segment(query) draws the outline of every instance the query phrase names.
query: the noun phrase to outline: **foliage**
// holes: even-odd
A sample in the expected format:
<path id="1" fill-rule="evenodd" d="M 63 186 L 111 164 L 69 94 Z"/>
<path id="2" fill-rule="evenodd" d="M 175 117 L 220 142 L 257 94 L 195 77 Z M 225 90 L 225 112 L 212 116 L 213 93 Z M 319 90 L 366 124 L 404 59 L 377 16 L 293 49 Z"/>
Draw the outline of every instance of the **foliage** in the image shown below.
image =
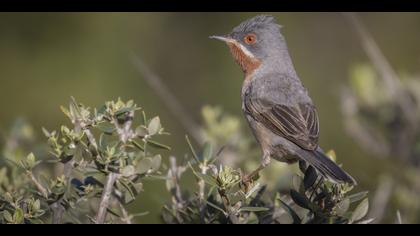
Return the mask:
<path id="1" fill-rule="evenodd" d="M 126 208 L 143 191 L 143 181 L 147 178 L 164 179 L 172 201 L 162 208 L 162 220 L 166 223 L 224 223 L 247 224 L 258 223 L 262 224 L 281 223 L 369 223 L 364 219 L 368 209 L 368 204 L 365 192 L 349 195 L 352 186 L 331 183 L 324 179 L 314 169 L 303 162 L 299 163 L 300 174 L 293 177 L 291 191 L 284 188 L 272 189 L 257 176 L 250 182 L 242 182 L 243 171 L 239 168 L 222 161 L 226 149 L 222 147 L 216 153 L 215 144 L 228 143 L 233 136 L 237 140 L 229 145 L 241 144 L 239 149 L 231 148 L 230 155 L 236 156 L 245 154 L 253 149 L 249 141 L 240 141 L 241 128 L 235 117 L 226 118 L 219 108 L 206 107 L 203 112 L 213 119 L 207 119 L 203 132 L 208 134 L 209 142 L 205 143 L 200 151 L 196 151 L 188 138 L 186 139 L 192 155 L 182 163 L 174 157 L 170 157 L 166 176 L 162 175 L 162 156 L 155 150 L 171 150 L 167 146 L 156 141 L 159 136 L 168 134 L 163 128 L 158 117 L 148 119 L 143 111 L 132 101 L 124 102 L 119 99 L 115 102 L 107 102 L 98 109 L 92 109 L 81 104 L 72 99 L 68 108 L 60 108 L 71 122 L 72 126 L 62 125 L 59 131 L 42 130 L 47 138 L 49 155 L 44 155 L 42 151 L 26 152 L 32 147 L 24 147 L 25 139 L 32 139 L 33 130 L 25 123 L 20 121 L 5 146 L 3 155 L 6 162 L 0 170 L 0 223 L 28 224 L 47 223 L 132 223 L 133 217 L 146 215 L 146 213 L 130 214 Z M 192 172 L 197 180 L 197 192 L 187 192 L 182 189 L 181 177 L 188 171 Z M 141 112 L 140 126 L 135 127 L 135 114 Z M 232 129 L 222 129 L 225 124 L 231 125 Z"/>
<path id="2" fill-rule="evenodd" d="M 10 163 L 7 167 L 3 167 L 0 172 L 0 210 L 1 214 L 0 221 L 4 223 L 87 223 L 122 222 L 129 223 L 136 214 L 131 215 L 126 211 L 125 206 L 134 200 L 143 189 L 142 179 L 158 176 L 162 159 L 161 155 L 153 153 L 154 149 L 170 149 L 155 140 L 158 136 L 167 134 L 162 127 L 158 117 L 148 119 L 142 111 L 142 122 L 136 129 L 132 128 L 136 112 L 142 110 L 132 101 L 124 102 L 119 99 L 115 102 L 107 102 L 98 109 L 93 109 L 77 103 L 73 98 L 68 108 L 62 107 L 62 111 L 71 121 L 72 127 L 62 125 L 59 132 L 43 130 L 48 142 L 52 158 L 42 161 L 38 160 L 32 152 L 25 158 L 16 162 L 19 158 L 13 155 L 10 149 L 5 156 Z M 36 176 L 35 169 L 41 165 L 53 165 L 60 170 L 50 176 Z"/>
<path id="3" fill-rule="evenodd" d="M 371 65 L 367 64 L 355 65 L 351 71 L 350 86 L 342 91 L 342 110 L 347 131 L 366 152 L 379 159 L 391 159 L 397 162 L 399 173 L 402 167 L 404 171 L 399 179 L 384 173 L 378 185 L 376 209 L 388 209 L 394 212 L 401 211 L 405 222 L 418 222 L 420 209 L 420 201 L 417 197 L 420 193 L 420 187 L 417 183 L 420 177 L 419 173 L 420 163 L 420 92 L 420 83 L 417 76 L 402 76 L 396 77 L 379 71 Z M 395 214 L 391 216 L 386 216 L 384 210 L 378 210 L 375 216 L 379 220 L 385 217 L 395 219 Z"/>
<path id="4" fill-rule="evenodd" d="M 206 143 L 201 150 L 197 152 L 187 137 L 191 153 L 191 160 L 187 160 L 178 165 L 174 157 L 171 161 L 171 166 L 168 172 L 167 187 L 172 194 L 172 202 L 165 206 L 161 216 L 165 223 L 220 223 L 247 224 L 258 223 L 262 224 L 285 223 L 305 224 L 320 223 L 370 223 L 370 219 L 363 219 L 368 211 L 368 201 L 366 197 L 367 193 L 363 192 L 349 195 L 348 193 L 352 190 L 352 186 L 341 184 L 334 184 L 318 175 L 314 168 L 302 162 L 299 163 L 300 174 L 293 177 L 293 188 L 287 192 L 280 189 L 269 190 L 268 186 L 258 181 L 259 176 L 250 183 L 242 183 L 242 170 L 225 164 L 222 158 L 224 148 L 215 153 L 212 143 Z M 210 117 L 220 117 L 209 122 L 209 118 L 205 119 L 207 124 L 212 123 L 206 128 L 219 127 L 217 134 L 225 140 L 229 140 L 222 134 L 229 134 L 235 136 L 231 129 L 220 128 L 227 121 L 234 118 L 224 119 L 220 112 L 220 108 L 205 107 L 205 114 L 211 114 Z M 197 181 L 197 192 L 182 191 L 180 177 L 188 170 L 193 171 Z M 208 134 L 216 131 L 210 130 L 204 132 Z M 335 159 L 334 153 L 330 152 L 331 157 Z M 237 126 L 235 132 L 241 132 Z M 235 123 L 231 121 L 227 124 Z"/>

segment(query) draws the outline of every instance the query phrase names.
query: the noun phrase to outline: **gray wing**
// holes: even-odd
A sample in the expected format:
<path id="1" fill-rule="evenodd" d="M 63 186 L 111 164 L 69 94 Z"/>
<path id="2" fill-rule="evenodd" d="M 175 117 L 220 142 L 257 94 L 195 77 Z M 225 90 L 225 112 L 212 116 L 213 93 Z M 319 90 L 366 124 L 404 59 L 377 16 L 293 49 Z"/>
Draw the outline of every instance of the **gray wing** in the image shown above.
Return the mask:
<path id="1" fill-rule="evenodd" d="M 277 99 L 269 99 L 270 96 L 251 96 L 250 93 L 246 93 L 244 97 L 244 108 L 245 112 L 251 115 L 255 120 L 263 125 L 274 133 L 294 143 L 304 149 L 309 150 L 316 150 L 318 146 L 319 130 L 319 125 L 317 112 L 315 107 L 312 103 L 303 101 L 295 103 L 295 105 L 289 105 L 281 104 Z M 273 87 L 269 88 L 272 92 Z M 259 91 L 260 93 L 265 91 Z"/>

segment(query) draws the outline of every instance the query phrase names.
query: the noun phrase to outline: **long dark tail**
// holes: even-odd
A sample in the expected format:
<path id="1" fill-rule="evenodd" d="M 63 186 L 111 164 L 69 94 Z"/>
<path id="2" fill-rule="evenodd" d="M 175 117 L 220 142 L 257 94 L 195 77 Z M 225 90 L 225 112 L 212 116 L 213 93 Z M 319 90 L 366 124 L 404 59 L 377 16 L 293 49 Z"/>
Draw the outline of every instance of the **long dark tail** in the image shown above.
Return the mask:
<path id="1" fill-rule="evenodd" d="M 357 183 L 354 178 L 347 173 L 328 157 L 325 155 L 321 149 L 311 152 L 309 151 L 302 151 L 299 156 L 309 164 L 319 171 L 323 176 L 335 182 L 341 183 L 345 182 L 350 184 L 357 185 Z"/>

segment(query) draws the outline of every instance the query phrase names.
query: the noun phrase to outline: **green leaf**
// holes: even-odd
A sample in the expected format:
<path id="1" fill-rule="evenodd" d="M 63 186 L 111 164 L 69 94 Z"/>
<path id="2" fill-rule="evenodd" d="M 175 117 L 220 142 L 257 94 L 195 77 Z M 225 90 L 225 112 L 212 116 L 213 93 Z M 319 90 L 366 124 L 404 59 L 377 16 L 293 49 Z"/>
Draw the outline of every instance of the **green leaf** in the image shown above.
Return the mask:
<path id="1" fill-rule="evenodd" d="M 110 208 L 107 208 L 107 212 L 111 214 L 112 215 L 117 216 L 115 217 L 121 218 L 121 216 L 115 211 Z"/>
<path id="2" fill-rule="evenodd" d="M 60 106 L 61 111 L 69 118 L 72 119 L 72 118 L 71 114 L 69 110 L 63 106 Z"/>
<path id="3" fill-rule="evenodd" d="M 162 159 L 161 155 L 155 155 L 152 160 L 151 170 L 152 172 L 156 172 L 160 167 L 161 165 Z"/>
<path id="4" fill-rule="evenodd" d="M 186 140 L 188 144 L 188 145 L 193 157 L 197 163 L 200 163 L 199 159 L 193 146 L 192 145 L 190 140 L 188 136 L 186 136 Z"/>
<path id="5" fill-rule="evenodd" d="M 205 200 L 207 205 L 211 206 L 212 207 L 217 210 L 221 211 L 223 214 L 227 215 L 227 213 L 221 208 L 214 204 L 209 201 Z"/>
<path id="6" fill-rule="evenodd" d="M 14 200 L 12 195 L 8 192 L 7 191 L 4 195 L 4 198 L 7 202 L 12 203 L 13 203 Z"/>
<path id="7" fill-rule="evenodd" d="M 194 169 L 191 165 L 191 163 L 188 163 L 190 168 L 196 176 L 197 178 L 202 180 L 208 184 L 213 187 L 217 187 L 218 185 L 218 184 L 217 180 L 213 176 L 205 175 L 195 171 Z"/>
<path id="8" fill-rule="evenodd" d="M 346 198 L 344 199 L 337 204 L 335 208 L 336 214 L 339 216 L 344 216 L 347 212 L 350 206 L 350 199 L 348 198 Z"/>
<path id="9" fill-rule="evenodd" d="M 5 210 L 4 212 L 3 210 L 3 215 L 4 219 L 8 222 L 13 222 L 13 218 L 11 214 L 9 214 L 11 213 Z"/>
<path id="10" fill-rule="evenodd" d="M 357 202 L 363 199 L 367 196 L 368 192 L 369 191 L 363 191 L 365 192 L 360 192 L 349 196 L 348 199 L 349 197 L 350 203 L 352 203 Z"/>
<path id="11" fill-rule="evenodd" d="M 154 117 L 149 123 L 148 127 L 149 135 L 153 135 L 157 134 L 160 130 L 161 129 L 161 125 L 160 118 L 158 117 Z"/>
<path id="12" fill-rule="evenodd" d="M 112 135 L 115 130 L 116 130 L 115 126 L 109 123 L 105 122 L 98 124 L 96 127 L 102 132 L 109 135 Z"/>
<path id="13" fill-rule="evenodd" d="M 288 205 L 280 199 L 279 198 L 280 206 L 292 217 L 293 221 L 293 224 L 300 224 L 302 221 L 296 212 Z"/>
<path id="14" fill-rule="evenodd" d="M 257 212 L 268 211 L 269 209 L 270 208 L 260 207 L 243 207 L 238 211 L 243 212 Z"/>
<path id="15" fill-rule="evenodd" d="M 136 170 L 138 174 L 143 174 L 147 172 L 151 169 L 153 162 L 152 164 L 152 159 L 150 158 L 145 158 L 141 160 L 136 166 Z"/>
<path id="16" fill-rule="evenodd" d="M 107 107 L 106 105 L 102 105 L 97 111 L 97 114 L 100 115 L 104 115 L 106 113 Z"/>
<path id="17" fill-rule="evenodd" d="M 198 178 L 201 179 L 211 186 L 218 186 L 217 180 L 213 176 L 201 174 L 202 173 L 195 173 Z"/>
<path id="18" fill-rule="evenodd" d="M 134 166 L 130 165 L 126 166 L 125 166 L 122 171 L 122 175 L 125 177 L 129 177 L 135 174 L 135 170 Z"/>
<path id="19" fill-rule="evenodd" d="M 145 151 L 145 148 L 141 145 L 135 141 L 133 140 L 130 142 L 137 148 L 142 151 Z"/>
<path id="20" fill-rule="evenodd" d="M 40 205 L 40 201 L 38 198 L 33 204 L 32 206 L 33 210 L 37 211 L 40 209 L 41 203 Z"/>
<path id="21" fill-rule="evenodd" d="M 42 127 L 42 131 L 44 135 L 48 138 L 52 136 L 51 135 L 50 133 L 46 128 Z"/>
<path id="22" fill-rule="evenodd" d="M 365 217 L 368 212 L 369 207 L 369 203 L 367 198 L 366 198 L 358 205 L 352 214 L 351 219 L 350 217 L 350 222 L 355 222 L 362 219 L 364 217 Z"/>
<path id="23" fill-rule="evenodd" d="M 142 138 L 143 137 L 144 137 L 149 134 L 148 129 L 146 127 L 142 126 L 138 126 L 136 129 L 136 131 L 135 131 L 137 136 Z"/>
<path id="24" fill-rule="evenodd" d="M 147 144 L 148 144 L 156 148 L 164 149 L 167 150 L 171 150 L 171 148 L 169 146 L 159 143 L 155 141 L 149 140 L 147 140 Z"/>
<path id="25" fill-rule="evenodd" d="M 17 208 L 15 211 L 13 218 L 14 218 L 14 223 L 19 224 L 23 223 L 24 219 L 24 213 L 22 209 L 21 208 Z"/>
<path id="26" fill-rule="evenodd" d="M 26 161 L 28 165 L 28 168 L 31 169 L 35 166 L 36 162 L 36 161 L 35 157 L 33 153 L 31 153 L 26 157 Z"/>
<path id="27" fill-rule="evenodd" d="M 315 183 L 318 177 L 318 176 L 315 169 L 311 166 L 309 166 L 306 171 L 305 174 L 304 179 L 303 181 L 305 190 L 307 190 L 312 187 Z"/>
<path id="28" fill-rule="evenodd" d="M 120 180 L 119 183 L 126 189 L 129 194 L 129 195 L 130 198 L 129 199 L 127 194 L 126 197 L 125 203 L 128 203 L 134 200 L 136 196 L 135 195 L 131 188 L 124 180 Z M 130 181 L 129 183 L 131 183 Z"/>
<path id="29" fill-rule="evenodd" d="M 290 195 L 293 201 L 299 206 L 306 209 L 310 210 L 312 209 L 309 201 L 307 197 L 292 189 L 291 191 L 290 189 Z"/>
<path id="30" fill-rule="evenodd" d="M 115 116 L 119 116 L 129 112 L 133 111 L 133 108 L 129 107 L 125 107 L 121 109 L 119 109 L 119 110 L 115 112 Z"/>
<path id="31" fill-rule="evenodd" d="M 211 160 L 213 153 L 213 148 L 211 144 L 212 143 L 206 142 L 204 145 L 202 156 L 202 158 L 205 162 L 209 162 L 207 161 Z"/>

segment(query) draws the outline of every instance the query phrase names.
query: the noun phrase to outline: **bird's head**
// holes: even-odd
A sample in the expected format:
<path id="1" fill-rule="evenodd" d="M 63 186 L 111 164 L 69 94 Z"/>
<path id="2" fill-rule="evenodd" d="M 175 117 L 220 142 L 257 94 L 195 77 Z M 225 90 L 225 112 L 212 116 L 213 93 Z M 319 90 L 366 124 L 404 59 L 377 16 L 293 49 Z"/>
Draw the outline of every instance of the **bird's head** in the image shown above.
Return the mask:
<path id="1" fill-rule="evenodd" d="M 230 48 L 232 55 L 245 72 L 249 73 L 253 71 L 267 59 L 270 58 L 280 50 L 286 46 L 283 38 L 280 33 L 280 25 L 277 24 L 272 16 L 264 15 L 259 15 L 243 22 L 232 30 L 232 32 L 226 35 L 220 36 L 212 36 L 209 38 L 217 39 L 226 42 Z"/>

